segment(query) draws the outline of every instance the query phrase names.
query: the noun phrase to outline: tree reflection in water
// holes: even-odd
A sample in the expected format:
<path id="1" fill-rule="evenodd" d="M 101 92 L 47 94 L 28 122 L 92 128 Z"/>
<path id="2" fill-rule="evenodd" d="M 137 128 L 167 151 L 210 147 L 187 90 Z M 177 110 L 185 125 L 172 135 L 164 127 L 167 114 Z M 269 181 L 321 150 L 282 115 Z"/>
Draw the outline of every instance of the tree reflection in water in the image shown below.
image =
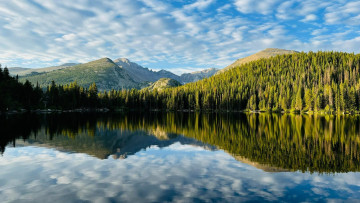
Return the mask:
<path id="1" fill-rule="evenodd" d="M 56 114 L 38 115 L 30 114 L 1 116 L 0 121 L 2 125 L 0 129 L 0 148 L 3 153 L 7 145 L 26 144 L 40 144 L 44 146 L 55 147 L 66 151 L 86 153 L 99 158 L 107 158 L 110 154 L 117 158 L 124 158 L 141 150 L 154 145 L 161 147 L 170 145 L 176 142 L 197 145 L 213 150 L 217 148 L 228 152 L 238 160 L 249 163 L 263 169 L 272 171 L 295 170 L 325 173 L 359 171 L 360 167 L 360 121 L 358 116 L 333 116 L 266 114 L 210 114 L 188 113 L 129 113 L 127 114 Z"/>

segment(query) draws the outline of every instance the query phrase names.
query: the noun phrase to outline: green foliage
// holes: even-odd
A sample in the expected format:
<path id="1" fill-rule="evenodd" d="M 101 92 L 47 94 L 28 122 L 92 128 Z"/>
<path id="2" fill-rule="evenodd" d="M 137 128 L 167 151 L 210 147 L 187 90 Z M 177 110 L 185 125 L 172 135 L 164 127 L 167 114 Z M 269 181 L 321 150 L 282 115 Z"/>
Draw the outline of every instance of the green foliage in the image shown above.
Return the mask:
<path id="1" fill-rule="evenodd" d="M 190 83 L 176 88 L 170 88 L 163 91 L 158 95 L 158 101 L 164 109 L 175 110 L 182 110 L 182 108 L 194 110 L 213 111 L 240 111 L 245 109 L 269 111 L 287 110 L 291 108 L 298 111 L 319 111 L 328 105 L 340 112 L 353 112 L 359 110 L 360 87 L 360 55 L 351 54 L 339 52 L 320 52 L 316 53 L 310 52 L 308 53 L 296 53 L 278 56 L 267 59 L 263 59 L 245 64 L 240 67 L 234 68 L 212 77 L 194 83 Z M 195 98 L 195 106 L 190 103 L 188 98 Z M 145 93 L 140 91 L 139 95 Z M 152 91 L 145 94 L 152 94 Z"/>
<path id="2" fill-rule="evenodd" d="M 295 110 L 301 111 L 303 107 L 302 96 L 302 92 L 301 88 L 299 88 L 297 93 L 296 95 L 295 106 Z"/>
<path id="3" fill-rule="evenodd" d="M 68 92 L 64 86 L 59 85 L 58 90 L 59 98 L 47 95 L 42 99 L 59 108 L 71 108 L 71 106 L 86 107 L 92 106 L 116 109 L 138 109 L 142 110 L 157 109 L 176 111 L 180 110 L 213 111 L 241 111 L 246 109 L 266 111 L 294 110 L 299 111 L 322 111 L 327 105 L 331 111 L 354 113 L 360 111 L 360 55 L 338 52 L 310 52 L 308 53 L 296 53 L 276 56 L 268 59 L 262 59 L 248 63 L 200 81 L 172 88 L 165 88 L 160 91 L 156 88 L 139 90 L 133 89 L 129 90 L 108 90 L 97 94 L 98 99 L 89 103 L 89 96 L 87 90 L 80 84 L 74 90 L 81 99 L 74 104 L 70 100 L 66 100 Z M 103 81 L 89 81 L 88 87 L 95 82 L 98 89 L 102 91 L 101 87 L 106 79 L 105 77 Z M 108 58 L 105 64 L 114 64 Z M 93 69 L 99 64 L 90 64 Z M 56 85 L 50 83 L 50 89 Z M 120 81 L 117 85 L 122 85 Z M 92 98 L 96 98 L 93 93 Z"/>
<path id="4" fill-rule="evenodd" d="M 340 112 L 352 112 L 359 111 L 360 85 L 360 55 L 338 52 L 320 52 L 316 53 L 311 52 L 307 53 L 296 53 L 276 56 L 268 59 L 263 59 L 251 62 L 216 75 L 210 78 L 199 81 L 195 83 L 190 83 L 183 86 L 167 90 L 165 99 L 169 98 L 174 99 L 174 103 L 182 103 L 176 100 L 183 98 L 178 94 L 187 96 L 192 94 L 194 97 L 201 96 L 196 100 L 201 101 L 197 106 L 197 110 L 238 111 L 246 109 L 269 111 L 293 109 L 299 111 L 320 111 L 328 105 L 336 110 Z M 177 105 L 174 110 L 179 110 Z"/>
<path id="5" fill-rule="evenodd" d="M 2 69 L 0 63 L 0 111 L 3 111 L 17 109 L 25 109 L 29 110 L 34 108 L 38 108 L 41 104 L 42 92 L 38 84 L 35 88 L 28 80 L 23 84 L 17 81 L 17 77 L 11 77 L 7 68 Z"/>

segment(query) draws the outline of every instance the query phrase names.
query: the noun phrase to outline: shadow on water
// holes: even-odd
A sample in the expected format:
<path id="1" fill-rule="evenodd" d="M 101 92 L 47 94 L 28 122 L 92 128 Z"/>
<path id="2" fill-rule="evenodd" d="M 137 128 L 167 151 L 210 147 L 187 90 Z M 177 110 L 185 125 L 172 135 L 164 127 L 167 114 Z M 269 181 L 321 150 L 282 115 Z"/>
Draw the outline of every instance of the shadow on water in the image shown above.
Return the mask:
<path id="1" fill-rule="evenodd" d="M 321 116 L 299 115 L 263 114 L 201 114 L 191 113 L 107 114 L 67 114 L 58 114 L 36 115 L 32 114 L 0 116 L 0 149 L 3 154 L 7 146 L 24 146 L 31 145 L 42 146 L 70 152 L 76 152 L 85 153 L 101 159 L 107 158 L 111 155 L 115 158 L 124 158 L 151 146 L 165 147 L 177 142 L 199 146 L 212 150 L 221 149 L 232 155 L 236 159 L 267 171 L 305 171 L 325 173 L 339 172 L 360 171 L 360 121 L 358 116 Z"/>

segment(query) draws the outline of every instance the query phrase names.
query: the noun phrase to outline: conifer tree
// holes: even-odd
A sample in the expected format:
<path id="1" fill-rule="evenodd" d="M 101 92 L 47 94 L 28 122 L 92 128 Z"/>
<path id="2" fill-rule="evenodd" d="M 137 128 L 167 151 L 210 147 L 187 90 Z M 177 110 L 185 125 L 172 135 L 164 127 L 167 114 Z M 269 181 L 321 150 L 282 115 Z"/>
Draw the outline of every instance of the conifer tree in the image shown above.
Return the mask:
<path id="1" fill-rule="evenodd" d="M 302 93 L 302 89 L 300 88 L 302 87 L 298 88 L 298 91 L 296 95 L 295 105 L 295 109 L 299 111 L 301 111 L 303 108 Z"/>

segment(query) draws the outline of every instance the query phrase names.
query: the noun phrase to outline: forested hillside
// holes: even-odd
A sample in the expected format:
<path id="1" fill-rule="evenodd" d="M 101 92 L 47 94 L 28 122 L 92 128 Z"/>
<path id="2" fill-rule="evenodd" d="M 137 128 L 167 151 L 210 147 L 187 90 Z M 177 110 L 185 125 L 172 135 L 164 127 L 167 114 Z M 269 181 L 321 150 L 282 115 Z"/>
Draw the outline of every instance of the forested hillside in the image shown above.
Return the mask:
<path id="1" fill-rule="evenodd" d="M 140 84 L 136 82 L 130 77 L 126 71 L 114 63 L 111 59 L 107 58 L 103 58 L 98 60 L 92 61 L 88 63 L 76 65 L 62 69 L 54 70 L 50 72 L 46 72 L 20 77 L 20 81 L 24 82 L 28 80 L 34 84 L 38 82 L 41 87 L 45 87 L 51 84 L 52 81 L 54 81 L 58 84 L 65 85 L 76 81 L 80 86 L 85 87 L 89 87 L 92 83 L 96 83 L 99 90 L 123 89 L 124 88 L 139 88 Z"/>
<path id="2" fill-rule="evenodd" d="M 177 88 L 165 90 L 166 97 L 171 99 L 165 99 L 167 108 L 170 109 L 184 109 L 230 111 L 242 110 L 246 109 L 270 111 L 279 110 L 316 111 L 323 109 L 327 111 L 353 112 L 359 110 L 360 86 L 360 77 L 359 73 L 360 65 L 360 55 L 337 52 L 320 52 L 316 53 L 310 52 L 308 53 L 298 53 L 276 56 L 269 59 L 261 59 L 229 70 L 223 73 L 198 82 L 189 84 Z"/>
<path id="3" fill-rule="evenodd" d="M 238 67 L 247 63 L 261 59 L 270 58 L 279 55 L 292 54 L 297 52 L 292 50 L 288 50 L 275 48 L 268 48 L 261 51 L 246 57 L 242 58 L 240 58 L 233 63 L 224 68 L 217 72 L 217 74 L 219 74 L 228 70 L 235 67 Z"/>
<path id="4" fill-rule="evenodd" d="M 270 111 L 279 110 L 318 111 L 322 109 L 328 111 L 332 110 L 352 112 L 359 110 L 360 86 L 360 55 L 337 52 L 320 52 L 316 53 L 310 52 L 308 53 L 298 53 L 276 56 L 269 59 L 262 59 L 228 70 L 223 73 L 195 83 L 185 85 L 178 88 L 168 90 L 167 95 L 171 95 L 172 100 L 167 100 L 168 108 L 182 108 L 214 110 L 243 110 L 248 108 L 252 110 L 264 110 Z"/>
<path id="5" fill-rule="evenodd" d="M 357 112 L 360 108 L 360 55 L 338 52 L 310 52 L 308 53 L 296 53 L 276 56 L 268 59 L 260 59 L 229 70 L 204 80 L 173 88 L 167 88 L 162 91 L 145 89 L 146 90 L 114 90 L 98 93 L 96 86 L 93 84 L 90 93 L 85 89 L 78 87 L 75 83 L 65 86 L 61 86 L 53 84 L 48 89 L 46 100 L 56 108 L 67 108 L 84 106 L 76 95 L 84 95 L 84 99 L 91 96 L 91 107 L 107 107 L 113 109 L 138 109 L 147 110 L 152 109 L 175 110 L 227 111 L 255 110 L 270 111 L 317 111 Z M 61 98 L 68 94 L 67 92 L 71 92 L 75 95 L 62 102 L 54 98 Z M 56 104 L 51 102 L 55 100 Z"/>

